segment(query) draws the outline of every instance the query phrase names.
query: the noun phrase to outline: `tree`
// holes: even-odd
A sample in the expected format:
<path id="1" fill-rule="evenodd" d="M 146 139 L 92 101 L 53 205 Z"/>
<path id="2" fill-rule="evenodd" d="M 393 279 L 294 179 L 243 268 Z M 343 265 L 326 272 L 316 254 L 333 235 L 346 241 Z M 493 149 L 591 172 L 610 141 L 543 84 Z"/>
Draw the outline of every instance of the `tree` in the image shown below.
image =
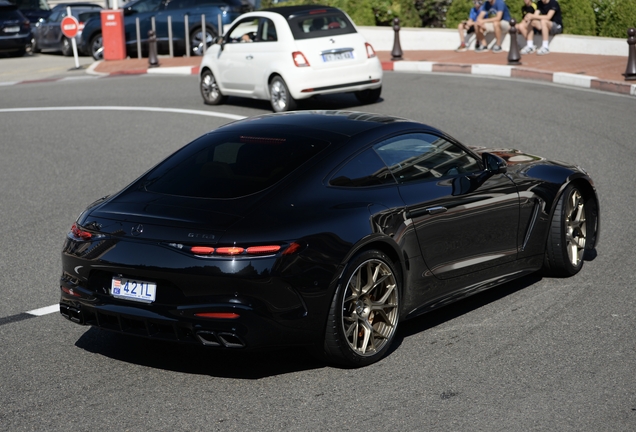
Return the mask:
<path id="1" fill-rule="evenodd" d="M 627 32 L 628 28 L 636 28 L 636 2 L 633 0 L 615 0 L 610 3 L 605 11 L 606 15 L 599 32 L 600 36 L 620 38 L 627 38 Z"/>

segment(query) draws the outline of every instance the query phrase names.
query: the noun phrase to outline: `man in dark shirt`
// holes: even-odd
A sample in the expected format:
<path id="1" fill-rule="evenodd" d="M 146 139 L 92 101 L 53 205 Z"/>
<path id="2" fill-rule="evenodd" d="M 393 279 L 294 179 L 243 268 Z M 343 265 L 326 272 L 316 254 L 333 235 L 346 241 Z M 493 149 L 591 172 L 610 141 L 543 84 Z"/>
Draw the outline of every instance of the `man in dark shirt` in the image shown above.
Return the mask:
<path id="1" fill-rule="evenodd" d="M 537 55 L 542 55 L 549 54 L 549 36 L 563 33 L 562 17 L 559 4 L 557 0 L 539 0 L 537 3 L 537 11 L 533 14 L 526 14 L 521 22 L 517 27 L 519 31 L 527 40 L 527 46 L 520 50 L 521 54 L 529 54 L 536 51 Z M 537 50 L 535 49 L 533 39 L 535 28 L 542 33 L 542 47 Z"/>

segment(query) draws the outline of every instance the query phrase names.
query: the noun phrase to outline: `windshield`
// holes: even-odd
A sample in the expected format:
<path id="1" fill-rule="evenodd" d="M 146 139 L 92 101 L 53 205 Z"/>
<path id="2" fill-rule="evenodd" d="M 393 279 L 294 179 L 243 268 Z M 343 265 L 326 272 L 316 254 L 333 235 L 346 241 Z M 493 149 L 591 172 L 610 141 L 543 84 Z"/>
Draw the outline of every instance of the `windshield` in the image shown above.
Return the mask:
<path id="1" fill-rule="evenodd" d="M 161 164 L 143 180 L 147 191 L 165 194 L 203 198 L 235 198 L 262 191 L 284 178 L 326 147 L 327 143 L 317 139 L 283 133 L 252 134 L 238 135 L 234 133 L 223 133 L 217 132 L 203 136 L 181 150 Z"/>

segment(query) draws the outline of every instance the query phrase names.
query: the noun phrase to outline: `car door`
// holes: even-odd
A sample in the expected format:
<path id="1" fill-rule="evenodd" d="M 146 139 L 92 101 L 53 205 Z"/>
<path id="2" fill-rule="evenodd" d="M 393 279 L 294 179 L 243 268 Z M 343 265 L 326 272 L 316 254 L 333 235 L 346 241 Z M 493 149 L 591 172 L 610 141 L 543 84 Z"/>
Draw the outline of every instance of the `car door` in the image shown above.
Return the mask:
<path id="1" fill-rule="evenodd" d="M 47 48 L 56 46 L 61 38 L 61 21 L 66 15 L 66 9 L 54 11 L 50 16 L 39 24 L 38 34 L 39 34 L 38 44 L 40 48 Z"/>
<path id="2" fill-rule="evenodd" d="M 140 38 L 143 43 L 148 40 L 148 33 L 152 28 L 152 19 L 165 0 L 140 0 L 135 2 L 132 2 L 124 7 L 124 23 L 126 44 L 129 46 L 137 44 L 137 31 L 136 20 L 139 18 Z"/>
<path id="3" fill-rule="evenodd" d="M 399 183 L 399 190 L 407 208 L 406 216 L 415 229 L 423 258 L 432 274 L 441 280 L 463 276 L 487 268 L 515 260 L 517 252 L 517 236 L 519 220 L 519 198 L 516 186 L 505 174 L 495 174 L 490 176 L 483 170 L 481 162 L 471 153 L 448 137 L 427 132 L 401 135 L 377 144 L 374 148 L 389 167 Z"/>
<path id="4" fill-rule="evenodd" d="M 266 48 L 267 44 L 277 43 L 275 41 L 271 42 L 263 41 L 259 35 L 259 23 L 262 19 L 253 16 L 241 20 L 232 27 L 224 38 L 223 48 L 218 58 L 219 77 L 222 87 L 231 91 L 236 94 L 240 94 L 244 96 L 252 96 L 257 86 L 257 82 L 263 74 L 264 69 L 268 63 L 263 61 L 264 55 L 260 54 L 261 49 Z"/>

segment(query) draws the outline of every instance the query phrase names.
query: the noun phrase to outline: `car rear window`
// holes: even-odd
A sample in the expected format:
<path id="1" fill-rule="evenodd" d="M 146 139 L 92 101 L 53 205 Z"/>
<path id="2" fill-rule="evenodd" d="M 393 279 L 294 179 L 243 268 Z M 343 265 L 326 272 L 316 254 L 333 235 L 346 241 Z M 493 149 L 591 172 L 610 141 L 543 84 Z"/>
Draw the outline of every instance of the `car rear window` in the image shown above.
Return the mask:
<path id="1" fill-rule="evenodd" d="M 313 138 L 282 133 L 271 134 L 250 134 L 240 135 L 216 132 L 202 137 L 184 148 L 169 158 L 148 174 L 143 183 L 147 191 L 165 194 L 190 197 L 226 199 L 239 197 L 259 192 L 271 186 L 288 175 L 324 149 L 329 144 L 324 141 Z"/>
<path id="2" fill-rule="evenodd" d="M 289 22 L 292 33 L 295 39 L 307 39 L 346 34 L 356 33 L 354 26 L 343 12 L 332 10 L 323 10 L 317 9 L 301 15 L 294 15 L 289 18 Z"/>

